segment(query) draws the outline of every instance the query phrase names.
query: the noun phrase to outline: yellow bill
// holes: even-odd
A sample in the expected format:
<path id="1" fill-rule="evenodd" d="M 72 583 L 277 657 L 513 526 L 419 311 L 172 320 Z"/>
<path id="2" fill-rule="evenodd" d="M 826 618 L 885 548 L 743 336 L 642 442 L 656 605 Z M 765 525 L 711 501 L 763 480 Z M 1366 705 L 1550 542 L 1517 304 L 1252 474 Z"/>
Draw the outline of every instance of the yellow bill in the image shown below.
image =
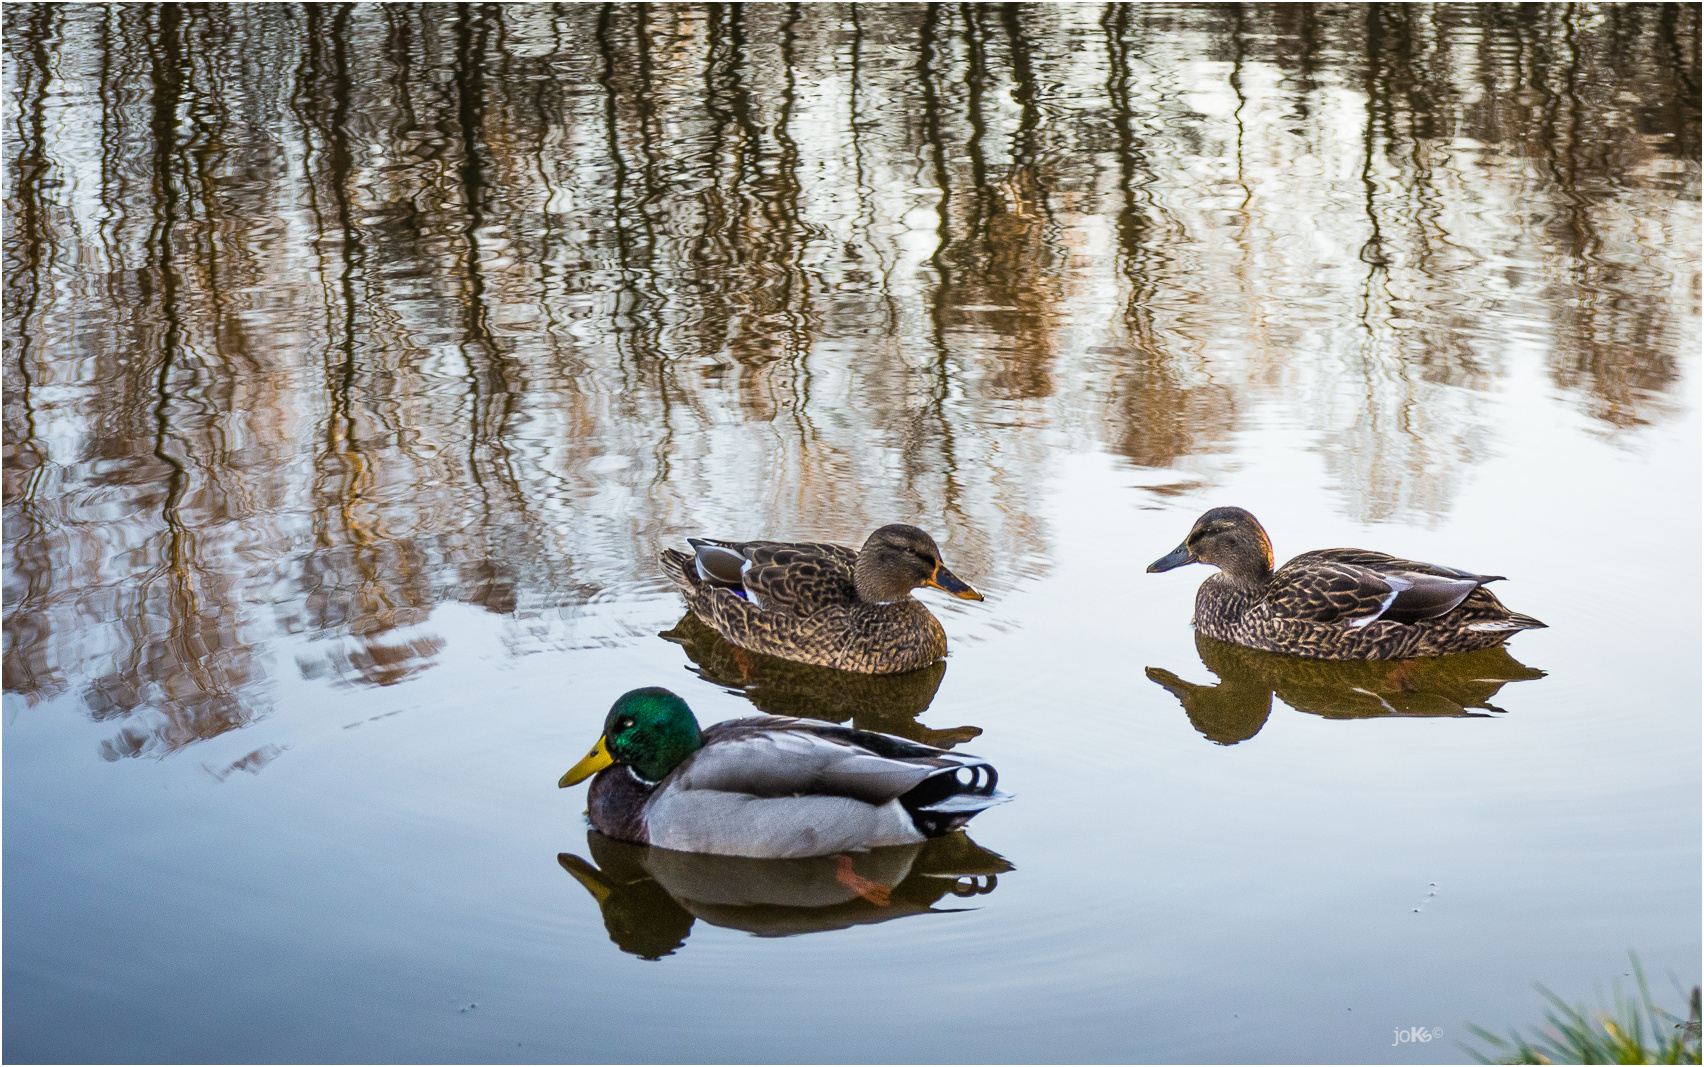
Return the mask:
<path id="1" fill-rule="evenodd" d="M 564 788 L 578 783 L 605 768 L 613 765 L 614 760 L 607 749 L 604 738 L 600 736 L 596 744 L 588 754 L 565 773 L 559 781 L 559 787 Z"/>

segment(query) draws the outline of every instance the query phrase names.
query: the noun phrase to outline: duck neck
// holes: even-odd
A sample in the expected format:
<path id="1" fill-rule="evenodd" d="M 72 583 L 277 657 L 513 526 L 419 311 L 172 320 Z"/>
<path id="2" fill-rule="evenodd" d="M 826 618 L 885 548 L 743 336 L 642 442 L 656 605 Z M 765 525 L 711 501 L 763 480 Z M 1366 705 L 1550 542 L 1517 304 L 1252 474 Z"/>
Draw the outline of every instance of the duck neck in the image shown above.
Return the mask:
<path id="1" fill-rule="evenodd" d="M 1247 590 L 1257 594 L 1265 589 L 1273 577 L 1273 571 L 1269 560 L 1245 560 L 1227 561 L 1220 565 L 1223 582 L 1241 590 Z"/>
<path id="2" fill-rule="evenodd" d="M 682 733 L 657 738 L 655 744 L 627 758 L 625 762 L 634 775 L 643 781 L 653 785 L 660 781 L 701 747 L 702 741 L 694 723 L 690 734 Z"/>
<path id="3" fill-rule="evenodd" d="M 1253 579 L 1239 580 L 1225 570 L 1207 577 L 1198 590 L 1195 603 L 1194 621 L 1198 631 L 1218 640 L 1236 641 L 1236 630 L 1246 612 L 1262 600 L 1267 583 Z"/>
<path id="4" fill-rule="evenodd" d="M 1256 524 L 1252 525 L 1253 543 L 1244 535 L 1219 557 L 1205 560 L 1220 569 L 1228 582 L 1241 588 L 1254 591 L 1263 591 L 1272 579 L 1274 558 L 1270 542 L 1263 530 Z"/>
<path id="5" fill-rule="evenodd" d="M 1263 599 L 1272 577 L 1271 568 L 1245 565 L 1251 561 L 1243 560 L 1244 566 L 1226 566 L 1224 561 L 1219 563 L 1220 571 L 1201 584 L 1197 597 L 1196 610 L 1196 625 L 1213 637 L 1231 639 L 1223 630 L 1224 626 L 1231 624 Z"/>
<path id="6" fill-rule="evenodd" d="M 874 604 L 889 604 L 908 597 L 912 587 L 902 579 L 897 579 L 891 571 L 886 571 L 871 561 L 868 553 L 861 553 L 855 563 L 853 570 L 853 583 L 859 599 L 864 602 Z"/>

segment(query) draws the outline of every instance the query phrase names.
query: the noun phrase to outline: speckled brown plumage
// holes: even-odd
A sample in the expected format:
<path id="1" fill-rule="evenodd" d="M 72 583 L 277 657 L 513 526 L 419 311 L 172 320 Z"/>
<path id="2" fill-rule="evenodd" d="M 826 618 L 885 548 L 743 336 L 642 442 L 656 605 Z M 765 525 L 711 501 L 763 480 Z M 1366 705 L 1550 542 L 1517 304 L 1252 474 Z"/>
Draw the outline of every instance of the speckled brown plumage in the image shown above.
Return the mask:
<path id="1" fill-rule="evenodd" d="M 1476 650 L 1500 644 L 1519 630 L 1544 627 L 1542 621 L 1508 610 L 1483 584 L 1501 579 L 1359 549 L 1331 549 L 1302 553 L 1274 572 L 1269 539 L 1252 515 L 1239 508 L 1216 508 L 1203 515 L 1177 550 L 1148 567 L 1151 572 L 1198 561 L 1221 568 L 1202 583 L 1196 597 L 1194 622 L 1199 632 L 1215 639 L 1267 651 L 1331 660 L 1369 660 L 1426 657 Z"/>
<path id="2" fill-rule="evenodd" d="M 686 611 L 674 628 L 658 635 L 681 646 L 701 677 L 715 684 L 741 690 L 757 709 L 767 713 L 839 723 L 850 721 L 856 728 L 891 734 L 946 750 L 982 734 L 976 726 L 937 729 L 916 721 L 934 698 L 947 668 L 946 660 L 937 660 L 916 671 L 884 675 L 849 672 L 766 655 L 734 646 L 691 611 Z"/>
<path id="3" fill-rule="evenodd" d="M 943 657 L 947 649 L 944 630 L 926 607 L 909 595 L 910 589 L 929 584 L 970 600 L 982 598 L 943 566 L 932 538 L 914 527 L 895 525 L 877 530 L 859 553 L 835 544 L 691 539 L 695 554 L 666 550 L 660 555 L 663 570 L 681 591 L 691 611 L 735 646 L 783 659 L 868 674 L 891 674 L 919 669 Z"/>

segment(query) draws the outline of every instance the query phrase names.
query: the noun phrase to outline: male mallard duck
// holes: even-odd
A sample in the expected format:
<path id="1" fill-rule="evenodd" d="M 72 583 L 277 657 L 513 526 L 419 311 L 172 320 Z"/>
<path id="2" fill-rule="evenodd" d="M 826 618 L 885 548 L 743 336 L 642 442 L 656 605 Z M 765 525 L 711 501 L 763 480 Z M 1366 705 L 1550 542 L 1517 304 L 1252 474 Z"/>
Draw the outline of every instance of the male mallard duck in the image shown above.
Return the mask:
<path id="1" fill-rule="evenodd" d="M 1274 652 L 1331 660 L 1426 657 L 1475 650 L 1502 643 L 1518 631 L 1547 625 L 1534 618 L 1507 610 L 1483 585 L 1503 579 L 1357 549 L 1331 549 L 1302 553 L 1274 572 L 1271 543 L 1255 516 L 1240 508 L 1220 507 L 1202 514 L 1180 547 L 1147 567 L 1148 572 L 1166 571 L 1196 561 L 1220 568 L 1203 582 L 1196 597 L 1194 621 L 1198 631 L 1218 640 Z"/>
<path id="2" fill-rule="evenodd" d="M 946 655 L 946 634 L 928 609 L 908 594 L 920 586 L 936 587 L 963 599 L 982 600 L 982 596 L 946 569 L 933 538 L 915 527 L 894 523 L 872 533 L 860 551 L 823 543 L 736 542 L 689 538 L 694 555 L 667 549 L 660 555 L 663 569 L 682 592 L 690 609 L 732 644 L 774 657 L 867 674 L 893 674 L 922 668 Z"/>
<path id="3" fill-rule="evenodd" d="M 702 732 L 686 702 L 666 689 L 651 687 L 625 693 L 610 709 L 600 741 L 558 781 L 565 788 L 596 773 L 588 794 L 591 825 L 611 838 L 680 851 L 763 858 L 809 857 L 917 842 L 960 828 L 981 810 L 1010 798 L 996 791 L 997 774 L 987 762 L 882 734 L 787 717 L 758 716 L 719 723 Z"/>

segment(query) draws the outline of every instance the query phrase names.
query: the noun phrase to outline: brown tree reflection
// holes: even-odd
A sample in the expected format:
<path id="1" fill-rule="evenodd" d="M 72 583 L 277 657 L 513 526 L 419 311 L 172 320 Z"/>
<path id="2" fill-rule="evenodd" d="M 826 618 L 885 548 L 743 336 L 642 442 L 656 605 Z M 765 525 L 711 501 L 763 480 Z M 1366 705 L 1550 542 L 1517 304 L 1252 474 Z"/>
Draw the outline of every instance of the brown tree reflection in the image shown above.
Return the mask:
<path id="1" fill-rule="evenodd" d="M 270 663 L 381 685 L 430 666 L 442 642 L 426 621 L 447 600 L 518 616 L 660 587 L 648 562 L 664 536 L 695 528 L 850 540 L 889 520 L 919 521 L 996 586 L 1047 553 L 1039 514 L 1053 448 L 1062 437 L 1181 482 L 1261 404 L 1288 404 L 1318 434 L 1347 508 L 1366 518 L 1447 511 L 1464 468 L 1497 435 L 1482 402 L 1526 356 L 1607 435 L 1630 434 L 1679 410 L 1680 359 L 1697 341 L 1699 9 L 1691 5 L 285 5 L 66 5 L 7 6 L 4 340 L 5 686 L 32 702 L 70 691 L 118 729 L 109 756 L 163 753 L 264 716 Z M 324 643 L 275 657 L 285 634 Z"/>

